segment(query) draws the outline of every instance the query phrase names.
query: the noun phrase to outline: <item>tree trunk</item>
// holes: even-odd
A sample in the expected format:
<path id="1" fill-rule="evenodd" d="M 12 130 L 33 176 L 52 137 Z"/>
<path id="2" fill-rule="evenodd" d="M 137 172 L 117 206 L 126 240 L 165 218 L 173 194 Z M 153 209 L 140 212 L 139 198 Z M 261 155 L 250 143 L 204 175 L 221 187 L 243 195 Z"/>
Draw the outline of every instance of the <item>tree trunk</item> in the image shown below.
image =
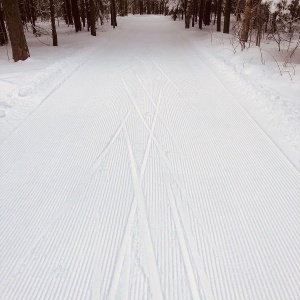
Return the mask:
<path id="1" fill-rule="evenodd" d="M 81 31 L 82 28 L 80 18 L 78 6 L 77 0 L 71 0 L 72 8 L 72 12 L 74 20 L 75 28 L 75 30 L 76 32 Z"/>
<path id="2" fill-rule="evenodd" d="M 195 18 L 195 23 L 197 23 L 198 9 L 199 11 L 198 4 L 199 4 L 198 0 L 194 0 L 195 4 L 195 16 L 194 20 Z"/>
<path id="3" fill-rule="evenodd" d="M 6 16 L 8 30 L 11 44 L 12 48 L 13 58 L 15 62 L 21 60 L 26 60 L 30 55 L 29 51 L 25 37 L 23 28 L 19 9 L 17 0 L 3 0 L 3 6 Z"/>
<path id="4" fill-rule="evenodd" d="M 51 24 L 52 32 L 53 42 L 53 46 L 58 46 L 57 35 L 55 21 L 55 11 L 54 0 L 49 0 L 50 8 Z"/>
<path id="5" fill-rule="evenodd" d="M 203 14 L 204 0 L 200 0 L 199 7 L 199 29 L 202 29 L 203 18 Z"/>
<path id="6" fill-rule="evenodd" d="M 94 0 L 89 0 L 90 17 L 90 21 L 91 33 L 92 36 L 96 36 L 96 8 Z"/>
<path id="7" fill-rule="evenodd" d="M 257 5 L 257 14 L 256 12 L 257 18 L 257 31 L 256 42 L 256 46 L 260 46 L 261 39 L 262 33 L 262 27 L 263 23 L 262 25 L 261 10 L 261 0 L 257 0 L 259 1 Z"/>
<path id="8" fill-rule="evenodd" d="M 124 0 L 124 15 L 127 16 L 128 16 L 128 4 L 127 0 Z"/>
<path id="9" fill-rule="evenodd" d="M 87 24 L 87 29 L 89 32 L 90 28 L 90 23 L 91 25 L 90 18 L 90 9 L 89 2 L 88 0 L 84 3 L 86 4 L 86 8 Z"/>
<path id="10" fill-rule="evenodd" d="M 191 0 L 187 0 L 186 3 L 186 7 L 185 22 L 185 28 L 190 28 L 191 11 Z"/>
<path id="11" fill-rule="evenodd" d="M 141 14 L 142 16 L 144 12 L 143 1 L 144 0 L 139 0 L 140 16 Z"/>
<path id="12" fill-rule="evenodd" d="M 33 34 L 36 34 L 35 22 L 36 20 L 36 1 L 34 0 L 30 0 L 29 4 L 30 8 L 29 6 L 30 14 L 30 18 L 32 26 Z"/>
<path id="13" fill-rule="evenodd" d="M 195 4 L 196 0 L 193 0 L 192 9 L 193 10 L 192 15 L 192 27 L 194 27 L 195 21 L 195 8 L 196 10 Z"/>
<path id="14" fill-rule="evenodd" d="M 4 16 L 3 11 L 0 3 L 0 46 L 2 46 L 6 44 L 7 44 L 8 40 L 8 38 L 5 25 L 4 20 Z"/>
<path id="15" fill-rule="evenodd" d="M 111 24 L 113 27 L 114 29 L 117 25 L 116 16 L 116 7 L 115 0 L 111 0 Z"/>
<path id="16" fill-rule="evenodd" d="M 218 0 L 217 5 L 217 32 L 221 32 L 221 24 L 222 8 L 222 0 Z"/>
<path id="17" fill-rule="evenodd" d="M 124 16 L 124 0 L 119 0 L 119 14 L 120 16 Z"/>
<path id="18" fill-rule="evenodd" d="M 230 25 L 230 17 L 232 5 L 232 0 L 226 0 L 225 5 L 224 23 L 224 25 L 223 33 L 229 33 Z"/>
<path id="19" fill-rule="evenodd" d="M 26 18 L 26 11 L 25 7 L 24 0 L 18 0 L 19 9 L 22 23 L 24 24 L 22 25 L 25 25 L 27 21 Z"/>
<path id="20" fill-rule="evenodd" d="M 252 0 L 246 0 L 245 7 L 244 18 L 243 20 L 241 32 L 240 39 L 242 45 L 242 49 L 246 48 L 245 47 L 245 44 L 248 40 L 248 35 L 250 27 L 251 16 L 252 4 Z"/>
<path id="21" fill-rule="evenodd" d="M 85 2 L 84 0 L 80 0 L 80 6 L 81 18 L 83 26 L 84 28 L 86 25 L 86 13 L 85 6 Z"/>
<path id="22" fill-rule="evenodd" d="M 65 8 L 68 22 L 67 20 L 67 24 L 69 25 L 73 25 L 73 18 L 72 13 L 70 0 L 65 0 Z"/>
<path id="23" fill-rule="evenodd" d="M 211 18 L 211 0 L 206 0 L 205 4 L 204 17 L 204 25 L 208 26 L 209 24 L 210 26 Z"/>

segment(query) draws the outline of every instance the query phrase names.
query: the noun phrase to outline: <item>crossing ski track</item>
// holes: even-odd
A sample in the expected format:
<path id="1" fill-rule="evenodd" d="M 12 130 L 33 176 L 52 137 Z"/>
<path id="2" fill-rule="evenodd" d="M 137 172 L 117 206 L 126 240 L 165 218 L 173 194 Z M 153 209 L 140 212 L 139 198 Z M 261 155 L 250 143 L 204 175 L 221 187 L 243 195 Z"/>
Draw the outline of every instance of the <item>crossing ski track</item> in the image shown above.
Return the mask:
<path id="1" fill-rule="evenodd" d="M 300 175 L 283 154 L 238 103 L 209 69 L 208 65 L 195 51 L 183 31 L 178 31 L 167 17 L 143 16 L 120 19 L 119 28 L 103 48 L 93 54 L 38 107 L 0 146 L 0 299 L 252 299 L 300 299 L 300 217 Z"/>

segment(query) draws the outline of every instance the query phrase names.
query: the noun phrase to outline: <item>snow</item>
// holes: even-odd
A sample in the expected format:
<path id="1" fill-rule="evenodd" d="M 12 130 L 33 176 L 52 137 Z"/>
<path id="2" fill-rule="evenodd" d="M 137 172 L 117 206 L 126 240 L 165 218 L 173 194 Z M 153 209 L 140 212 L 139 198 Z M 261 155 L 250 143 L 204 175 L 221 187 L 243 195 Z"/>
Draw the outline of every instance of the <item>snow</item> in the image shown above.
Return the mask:
<path id="1" fill-rule="evenodd" d="M 62 23 L 59 29 L 59 48 L 48 47 L 28 35 L 31 58 L 19 64 L 7 59 L 5 47 L 0 48 L 0 127 L 0 299 L 296 299 L 300 298 L 299 279 L 300 176 L 299 172 L 300 98 L 299 52 L 295 55 L 292 69 L 287 69 L 280 75 L 274 58 L 276 45 L 270 43 L 262 46 L 265 64 L 261 64 L 261 55 L 258 49 L 234 50 L 228 36 L 211 32 L 211 28 L 184 30 L 183 24 L 161 16 L 131 16 L 118 19 L 118 27 L 114 30 L 107 24 L 98 30 L 97 38 L 86 32 L 76 34 Z M 276 56 L 281 67 L 284 63 Z"/>
<path id="2" fill-rule="evenodd" d="M 285 67 L 288 45 L 283 43 L 281 52 L 277 51 L 275 43 L 262 41 L 261 50 L 257 47 L 253 46 L 243 51 L 240 50 L 239 43 L 228 35 L 220 33 L 212 32 L 211 28 L 205 27 L 203 31 L 199 33 L 197 29 L 190 30 L 189 34 L 200 55 L 204 56 L 210 67 L 221 82 L 225 85 L 227 89 L 247 111 L 272 140 L 283 152 L 297 169 L 300 170 L 300 53 L 300 48 L 296 53 Z"/>

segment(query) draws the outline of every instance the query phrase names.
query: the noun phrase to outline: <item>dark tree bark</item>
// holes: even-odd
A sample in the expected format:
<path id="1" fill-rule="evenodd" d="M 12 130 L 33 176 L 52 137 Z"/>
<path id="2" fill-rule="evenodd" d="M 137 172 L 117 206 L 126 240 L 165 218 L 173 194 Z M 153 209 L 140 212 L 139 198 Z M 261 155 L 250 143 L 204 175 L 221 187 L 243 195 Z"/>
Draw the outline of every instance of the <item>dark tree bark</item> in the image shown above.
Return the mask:
<path id="1" fill-rule="evenodd" d="M 96 36 L 96 8 L 94 0 L 89 0 L 90 17 L 90 21 L 91 33 L 92 36 Z"/>
<path id="2" fill-rule="evenodd" d="M 34 0 L 29 0 L 29 7 L 30 17 L 30 21 L 32 25 L 33 34 L 37 33 L 36 32 L 35 22 L 36 20 L 36 1 Z"/>
<path id="3" fill-rule="evenodd" d="M 194 0 L 195 4 L 195 16 L 194 20 L 195 18 L 195 23 L 197 23 L 197 19 L 199 8 L 198 9 L 199 1 L 198 0 Z"/>
<path id="4" fill-rule="evenodd" d="M 149 0 L 147 0 L 146 4 L 147 2 L 147 14 L 151 14 L 151 1 Z"/>
<path id="5" fill-rule="evenodd" d="M 116 5 L 115 0 L 111 0 L 111 24 L 113 27 L 114 29 L 117 25 L 116 16 Z"/>
<path id="6" fill-rule="evenodd" d="M 67 24 L 69 25 L 73 25 L 73 18 L 72 13 L 70 0 L 65 0 L 65 8 L 68 22 L 67 20 Z"/>
<path id="7" fill-rule="evenodd" d="M 98 0 L 97 2 L 96 0 L 96 9 L 95 11 L 96 13 L 98 9 L 100 20 L 101 25 L 105 24 L 104 23 L 104 6 L 102 0 Z M 97 18 L 95 15 L 95 21 L 96 23 L 96 18 Z M 98 3 L 98 7 L 97 5 Z"/>
<path id="8" fill-rule="evenodd" d="M 210 25 L 211 19 L 211 0 L 206 0 L 205 4 L 204 19 L 203 21 L 206 26 Z"/>
<path id="9" fill-rule="evenodd" d="M 185 23 L 185 28 L 190 28 L 191 11 L 191 0 L 187 0 L 186 5 Z"/>
<path id="10" fill-rule="evenodd" d="M 124 0 L 119 0 L 119 14 L 120 16 L 124 16 Z"/>
<path id="11" fill-rule="evenodd" d="M 206 0 L 205 5 L 203 22 L 205 26 L 208 26 L 210 24 L 210 20 L 211 6 L 211 0 Z"/>
<path id="12" fill-rule="evenodd" d="M 50 8 L 51 25 L 52 30 L 53 46 L 58 46 L 57 34 L 56 30 L 55 19 L 55 11 L 54 0 L 49 0 Z"/>
<path id="13" fill-rule="evenodd" d="M 260 46 L 262 34 L 262 28 L 263 24 L 261 12 L 261 0 L 259 0 L 259 1 L 257 5 L 257 14 L 256 12 L 257 18 L 257 31 L 256 42 L 256 46 Z"/>
<path id="14" fill-rule="evenodd" d="M 128 4 L 127 0 L 124 0 L 124 15 L 127 16 L 128 16 Z"/>
<path id="15" fill-rule="evenodd" d="M 144 11 L 144 9 L 143 0 L 139 0 L 140 16 L 141 15 L 143 15 Z"/>
<path id="16" fill-rule="evenodd" d="M 195 4 L 196 0 L 193 0 L 192 7 L 192 27 L 194 27 L 195 21 L 196 8 Z"/>
<path id="17" fill-rule="evenodd" d="M 224 23 L 224 25 L 223 33 L 229 33 L 230 25 L 230 17 L 232 6 L 232 0 L 226 0 L 225 5 Z"/>
<path id="18" fill-rule="evenodd" d="M 15 62 L 21 60 L 26 60 L 30 55 L 29 51 L 25 37 L 23 28 L 19 9 L 17 0 L 3 0 L 3 5 L 4 11 L 6 15 L 7 24 L 10 40 L 12 48 L 13 58 Z"/>
<path id="19" fill-rule="evenodd" d="M 90 9 L 89 2 L 88 0 L 84 3 L 86 4 L 86 8 L 87 24 L 87 29 L 89 32 L 90 28 L 90 23 L 91 25 L 90 18 Z"/>
<path id="20" fill-rule="evenodd" d="M 21 15 L 21 19 L 24 26 L 25 25 L 27 21 L 26 16 L 26 10 L 24 0 L 18 0 L 20 15 Z"/>
<path id="21" fill-rule="evenodd" d="M 81 31 L 82 28 L 80 18 L 78 6 L 78 4 L 77 0 L 71 0 L 72 8 L 72 12 L 74 20 L 75 30 L 76 32 Z"/>
<path id="22" fill-rule="evenodd" d="M 203 18 L 203 14 L 204 2 L 206 0 L 200 0 L 199 7 L 199 29 L 202 29 Z"/>
<path id="23" fill-rule="evenodd" d="M 84 28 L 86 25 L 86 13 L 85 4 L 85 0 L 80 0 L 80 6 L 81 18 L 83 26 Z"/>
<path id="24" fill-rule="evenodd" d="M 220 32 L 221 30 L 221 24 L 222 8 L 222 0 L 218 0 L 217 5 L 217 31 Z"/>
<path id="25" fill-rule="evenodd" d="M 66 24 L 68 24 L 68 18 L 66 8 L 65 1 L 61 4 L 62 14 L 63 12 L 63 17 L 65 21 Z"/>
<path id="26" fill-rule="evenodd" d="M 2 46 L 6 44 L 7 44 L 8 40 L 8 38 L 5 25 L 4 20 L 4 16 L 3 11 L 0 3 L 0 46 Z"/>

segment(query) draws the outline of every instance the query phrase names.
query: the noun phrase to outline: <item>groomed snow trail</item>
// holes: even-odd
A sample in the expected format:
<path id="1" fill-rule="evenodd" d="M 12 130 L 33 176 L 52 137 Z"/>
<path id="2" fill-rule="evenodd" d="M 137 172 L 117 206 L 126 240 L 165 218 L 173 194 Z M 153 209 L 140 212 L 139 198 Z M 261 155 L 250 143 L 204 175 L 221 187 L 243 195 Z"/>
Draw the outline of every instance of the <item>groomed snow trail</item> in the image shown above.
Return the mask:
<path id="1" fill-rule="evenodd" d="M 300 176 L 287 159 L 217 79 L 192 46 L 183 31 L 178 31 L 167 17 L 144 16 L 120 19 L 119 25 L 105 48 L 101 48 L 31 114 L 0 146 L 1 167 L 0 172 L 0 299 L 238 299 L 300 299 Z"/>

